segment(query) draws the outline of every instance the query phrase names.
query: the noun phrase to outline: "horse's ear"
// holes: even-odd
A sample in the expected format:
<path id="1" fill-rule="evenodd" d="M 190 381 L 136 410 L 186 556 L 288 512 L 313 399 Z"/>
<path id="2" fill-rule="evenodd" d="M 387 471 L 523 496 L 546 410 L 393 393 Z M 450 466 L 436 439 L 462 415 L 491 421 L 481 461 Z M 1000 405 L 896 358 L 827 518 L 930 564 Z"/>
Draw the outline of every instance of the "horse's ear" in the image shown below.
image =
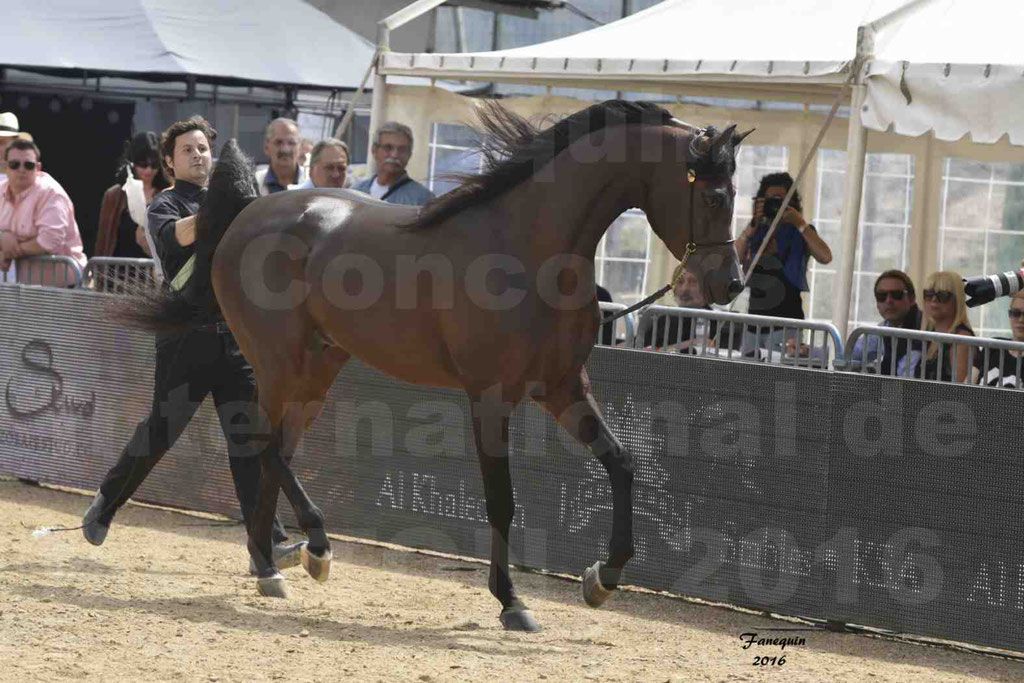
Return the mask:
<path id="1" fill-rule="evenodd" d="M 753 132 L 757 128 L 753 128 L 743 133 L 734 133 L 732 137 L 732 145 L 734 148 L 739 146 L 744 139 Z"/>
<path id="2" fill-rule="evenodd" d="M 726 129 L 716 136 L 712 142 L 712 147 L 716 148 L 731 140 L 734 134 L 736 128 L 736 124 L 732 124 L 726 128 Z"/>

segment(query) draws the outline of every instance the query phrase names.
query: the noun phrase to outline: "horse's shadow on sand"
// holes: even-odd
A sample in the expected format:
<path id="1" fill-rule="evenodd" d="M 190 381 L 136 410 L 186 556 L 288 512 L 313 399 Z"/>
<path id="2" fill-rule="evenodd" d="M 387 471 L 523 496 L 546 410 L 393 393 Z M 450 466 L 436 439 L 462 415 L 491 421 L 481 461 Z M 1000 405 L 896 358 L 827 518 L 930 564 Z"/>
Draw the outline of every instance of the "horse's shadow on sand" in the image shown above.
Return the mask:
<path id="1" fill-rule="evenodd" d="M 428 647 L 438 650 L 475 652 L 483 654 L 508 655 L 511 645 L 519 655 L 542 654 L 550 649 L 542 643 L 512 642 L 503 630 L 482 628 L 470 621 L 443 628 L 421 626 L 403 629 L 351 621 L 345 622 L 273 611 L 241 611 L 229 603 L 238 596 L 229 594 L 144 599 L 136 597 L 120 597 L 90 592 L 67 586 L 55 587 L 47 597 L 53 601 L 84 610 L 112 611 L 146 611 L 203 626 L 214 625 L 230 629 L 244 629 L 285 637 L 297 636 L 304 628 L 316 637 L 328 639 L 341 643 L 354 643 L 400 647 L 405 646 Z M 39 599 L 41 585 L 31 587 L 19 586 L 10 591 L 28 598 Z M 475 636 L 474 642 L 465 642 L 470 636 Z M 191 606 L 190 610 L 180 610 L 183 605 Z M 496 636 L 501 643 L 491 642 Z"/>

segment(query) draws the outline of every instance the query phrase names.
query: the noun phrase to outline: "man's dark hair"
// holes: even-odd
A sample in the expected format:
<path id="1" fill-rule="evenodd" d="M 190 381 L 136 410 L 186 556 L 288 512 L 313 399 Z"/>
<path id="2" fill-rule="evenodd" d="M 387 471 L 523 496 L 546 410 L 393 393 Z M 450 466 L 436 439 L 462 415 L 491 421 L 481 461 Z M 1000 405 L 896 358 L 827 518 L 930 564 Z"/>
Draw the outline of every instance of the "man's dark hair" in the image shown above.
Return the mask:
<path id="1" fill-rule="evenodd" d="M 177 137 L 195 130 L 202 132 L 206 138 L 212 152 L 213 144 L 217 136 L 217 132 L 206 119 L 199 115 L 194 115 L 188 119 L 176 122 L 162 133 L 160 144 L 163 165 L 169 175 L 173 177 L 173 170 L 166 163 L 166 157 L 173 157 Z"/>
<path id="2" fill-rule="evenodd" d="M 41 162 L 41 152 L 38 146 L 32 141 L 22 138 L 18 138 L 9 144 L 4 153 L 5 162 L 11 150 L 15 149 L 24 151 L 31 150 L 35 152 L 36 160 L 37 162 Z"/>
<path id="3" fill-rule="evenodd" d="M 874 291 L 876 291 L 881 280 L 887 278 L 898 279 L 903 283 L 910 297 L 916 299 L 916 294 L 914 285 L 910 277 L 903 270 L 893 269 L 881 273 L 877 278 L 874 284 Z"/>
<path id="4" fill-rule="evenodd" d="M 794 182 L 792 176 L 786 172 L 781 172 L 764 175 L 761 179 L 759 187 L 755 199 L 764 197 L 766 192 L 769 187 L 783 187 L 788 191 Z M 789 205 L 798 211 L 802 212 L 802 205 L 798 189 L 794 193 L 790 201 Z"/>

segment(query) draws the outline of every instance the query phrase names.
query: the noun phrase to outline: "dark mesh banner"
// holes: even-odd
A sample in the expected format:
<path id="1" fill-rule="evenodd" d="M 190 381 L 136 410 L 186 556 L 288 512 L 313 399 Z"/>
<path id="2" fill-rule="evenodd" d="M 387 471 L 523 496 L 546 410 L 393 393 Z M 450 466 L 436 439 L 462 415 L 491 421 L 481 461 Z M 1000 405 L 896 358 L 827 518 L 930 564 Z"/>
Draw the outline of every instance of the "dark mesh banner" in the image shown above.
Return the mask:
<path id="1" fill-rule="evenodd" d="M 636 557 L 627 567 L 626 583 L 788 614 L 835 620 L 1013 649 L 1024 649 L 1024 558 L 1022 492 L 1024 466 L 1014 442 L 1024 411 L 1016 392 L 595 347 L 588 368 L 599 405 L 636 462 L 634 505 Z M 408 386 L 352 360 L 336 382 L 321 416 L 304 438 L 293 464 L 313 500 L 325 511 L 329 531 L 486 559 L 490 537 L 466 396 L 460 392 Z M 84 488 L 95 488 L 150 407 L 153 338 L 102 322 L 104 295 L 0 286 L 4 338 L 0 353 L 6 404 L 0 412 L 0 473 Z M 574 575 L 604 555 L 611 528 L 611 495 L 604 469 L 538 406 L 526 401 L 512 414 L 511 461 L 517 508 L 512 537 L 513 562 Z M 209 401 L 136 495 L 136 499 L 239 517 L 219 423 Z"/>

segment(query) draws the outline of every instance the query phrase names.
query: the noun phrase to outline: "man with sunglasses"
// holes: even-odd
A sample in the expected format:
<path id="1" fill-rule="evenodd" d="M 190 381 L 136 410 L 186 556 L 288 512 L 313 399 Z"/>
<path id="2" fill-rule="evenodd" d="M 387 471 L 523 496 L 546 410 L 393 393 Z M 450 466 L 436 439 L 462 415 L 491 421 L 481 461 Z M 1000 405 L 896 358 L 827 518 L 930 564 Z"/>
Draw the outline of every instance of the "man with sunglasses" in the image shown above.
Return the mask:
<path id="1" fill-rule="evenodd" d="M 885 327 L 920 330 L 922 312 L 917 305 L 914 284 L 907 274 L 899 270 L 889 270 L 879 275 L 874 284 L 874 293 L 877 309 L 883 320 L 880 326 Z M 880 361 L 879 368 L 881 375 L 911 376 L 920 361 L 921 352 L 918 344 L 910 344 L 904 339 L 897 339 L 894 352 L 892 337 L 881 335 L 863 335 L 855 343 L 852 357 L 855 362 L 870 363 Z"/>
<path id="2" fill-rule="evenodd" d="M 19 138 L 10 143 L 4 153 L 7 169 L 7 178 L 0 180 L 0 271 L 7 271 L 12 261 L 33 256 L 46 255 L 69 256 L 84 270 L 87 261 L 75 217 L 73 204 L 64 189 L 48 174 L 42 171 L 41 152 L 34 142 Z M 71 284 L 64 269 L 37 269 L 21 268 L 18 277 L 19 283 L 65 286 Z"/>

